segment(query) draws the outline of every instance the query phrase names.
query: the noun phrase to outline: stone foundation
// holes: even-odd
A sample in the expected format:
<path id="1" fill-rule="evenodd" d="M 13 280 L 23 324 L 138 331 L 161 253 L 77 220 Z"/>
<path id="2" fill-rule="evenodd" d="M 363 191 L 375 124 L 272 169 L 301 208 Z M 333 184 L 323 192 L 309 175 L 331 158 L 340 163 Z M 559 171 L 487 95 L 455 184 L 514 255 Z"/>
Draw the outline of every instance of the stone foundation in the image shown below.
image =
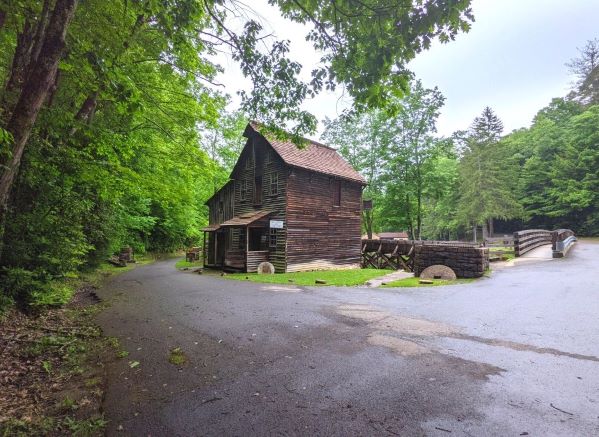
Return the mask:
<path id="1" fill-rule="evenodd" d="M 428 245 L 424 244 L 415 246 L 415 261 L 414 270 L 415 276 L 419 277 L 421 272 L 426 268 L 430 266 L 440 264 L 450 267 L 455 273 L 458 278 L 474 278 L 482 276 L 489 266 L 489 249 L 485 248 L 450 245 Z"/>

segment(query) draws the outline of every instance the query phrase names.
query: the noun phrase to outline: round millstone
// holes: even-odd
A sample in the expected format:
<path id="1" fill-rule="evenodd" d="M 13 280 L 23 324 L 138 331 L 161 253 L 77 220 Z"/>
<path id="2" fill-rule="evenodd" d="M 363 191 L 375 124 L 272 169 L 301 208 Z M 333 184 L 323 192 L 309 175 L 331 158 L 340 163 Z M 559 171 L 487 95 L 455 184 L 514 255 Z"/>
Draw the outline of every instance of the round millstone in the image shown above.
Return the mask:
<path id="1" fill-rule="evenodd" d="M 275 273 L 275 269 L 273 265 L 269 262 L 262 262 L 258 265 L 257 272 L 259 274 L 273 274 Z"/>
<path id="2" fill-rule="evenodd" d="M 450 267 L 443 265 L 433 265 L 426 268 L 421 272 L 420 277 L 422 279 L 433 279 L 454 280 L 457 278 L 455 273 Z"/>

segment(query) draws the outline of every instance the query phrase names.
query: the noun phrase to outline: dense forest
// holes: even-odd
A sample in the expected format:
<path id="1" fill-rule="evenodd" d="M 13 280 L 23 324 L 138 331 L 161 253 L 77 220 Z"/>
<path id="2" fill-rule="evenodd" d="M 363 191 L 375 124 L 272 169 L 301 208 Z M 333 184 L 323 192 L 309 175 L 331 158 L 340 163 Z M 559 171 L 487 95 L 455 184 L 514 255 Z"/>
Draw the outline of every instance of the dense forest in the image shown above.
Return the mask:
<path id="1" fill-rule="evenodd" d="M 374 199 L 374 210 L 364 212 L 365 231 L 408 229 L 414 238 L 467 238 L 473 226 L 480 225 L 490 233 L 499 221 L 514 220 L 523 225 L 548 228 L 567 227 L 587 236 L 599 233 L 599 97 L 598 41 L 591 41 L 570 65 L 578 81 L 570 96 L 558 98 L 538 113 L 531 127 L 503 135 L 502 123 L 488 107 L 468 130 L 443 139 L 436 136 L 435 123 L 445 99 L 437 89 L 427 89 L 406 69 L 406 64 L 436 39 L 446 43 L 471 27 L 470 0 L 428 2 L 426 7 L 406 0 L 404 8 L 390 8 L 375 0 L 352 3 L 352 14 L 344 13 L 345 2 L 271 1 L 284 18 L 309 26 L 308 39 L 323 56 L 306 80 L 301 64 L 289 58 L 289 42 L 265 37 L 260 23 L 244 12 L 248 6 L 238 1 L 0 0 L 0 305 L 14 301 L 27 303 L 46 295 L 52 281 L 95 266 L 123 246 L 132 246 L 136 253 L 151 251 L 169 252 L 201 242 L 201 227 L 207 222 L 204 202 L 226 179 L 240 147 L 240 134 L 248 118 L 260 119 L 272 135 L 288 135 L 301 146 L 303 136 L 314 135 L 318 120 L 301 106 L 306 99 L 343 85 L 355 106 L 338 120 L 327 120 L 323 140 L 339 149 L 369 181 L 364 197 Z M 227 112 L 229 97 L 216 80 L 222 67 L 213 60 L 218 53 L 226 53 L 252 82 L 251 91 L 241 93 L 239 112 Z M 230 16 L 245 21 L 241 28 L 228 25 Z M 403 23 L 399 31 L 389 31 L 397 23 Z"/>
<path id="2" fill-rule="evenodd" d="M 529 128 L 523 128 L 504 135 L 503 124 L 491 108 L 485 108 L 466 131 L 456 131 L 449 139 L 436 136 L 436 122 L 445 99 L 437 89 L 427 89 L 417 80 L 411 81 L 411 92 L 397 103 L 403 109 L 393 116 L 381 109 L 327 121 L 323 140 L 337 148 L 369 181 L 364 196 L 373 200 L 373 210 L 363 212 L 366 233 L 407 230 L 413 238 L 440 239 L 474 238 L 474 227 L 481 238 L 493 233 L 508 233 L 521 229 L 539 228 L 546 229 L 569 228 L 581 235 L 599 236 L 599 38 L 588 42 L 568 65 L 574 78 L 572 90 L 567 96 L 554 98 L 548 106 L 539 110 Z"/>

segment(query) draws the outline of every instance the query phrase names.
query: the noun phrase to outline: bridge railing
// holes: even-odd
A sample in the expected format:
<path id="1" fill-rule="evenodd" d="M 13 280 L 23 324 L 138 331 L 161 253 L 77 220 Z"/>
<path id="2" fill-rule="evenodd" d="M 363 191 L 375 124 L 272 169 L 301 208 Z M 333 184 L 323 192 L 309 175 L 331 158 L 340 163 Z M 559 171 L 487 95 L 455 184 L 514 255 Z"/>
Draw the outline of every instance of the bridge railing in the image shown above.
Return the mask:
<path id="1" fill-rule="evenodd" d="M 567 253 L 573 246 L 577 240 L 575 235 L 573 231 L 568 229 L 558 229 L 560 230 L 553 231 L 552 242 L 553 258 L 559 258 L 564 257 Z"/>
<path id="2" fill-rule="evenodd" d="M 515 256 L 518 257 L 540 246 L 553 243 L 553 235 L 552 231 L 537 229 L 532 230 L 528 230 L 518 231 L 514 233 L 514 248 Z"/>
<path id="3" fill-rule="evenodd" d="M 554 258 L 564 257 L 568 251 L 576 241 L 576 238 L 573 231 L 569 229 L 560 229 L 552 231 L 537 229 L 519 231 L 514 233 L 514 251 L 516 257 L 523 255 L 529 251 L 541 246 L 551 244 Z"/>

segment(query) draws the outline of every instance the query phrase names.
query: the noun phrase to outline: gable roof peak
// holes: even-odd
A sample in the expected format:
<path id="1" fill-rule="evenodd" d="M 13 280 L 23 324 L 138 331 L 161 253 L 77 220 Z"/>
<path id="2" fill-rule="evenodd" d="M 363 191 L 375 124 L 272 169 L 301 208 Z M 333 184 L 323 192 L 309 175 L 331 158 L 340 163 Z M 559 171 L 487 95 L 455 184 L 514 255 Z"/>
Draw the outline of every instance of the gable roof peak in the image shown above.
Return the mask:
<path id="1" fill-rule="evenodd" d="M 308 170 L 358 182 L 365 185 L 366 183 L 365 179 L 333 148 L 313 140 L 304 138 L 307 143 L 305 147 L 300 148 L 290 140 L 282 140 L 261 134 L 260 129 L 264 126 L 262 123 L 251 120 L 248 124 L 243 135 L 249 138 L 256 135 L 263 137 L 271 146 L 286 164 Z"/>

